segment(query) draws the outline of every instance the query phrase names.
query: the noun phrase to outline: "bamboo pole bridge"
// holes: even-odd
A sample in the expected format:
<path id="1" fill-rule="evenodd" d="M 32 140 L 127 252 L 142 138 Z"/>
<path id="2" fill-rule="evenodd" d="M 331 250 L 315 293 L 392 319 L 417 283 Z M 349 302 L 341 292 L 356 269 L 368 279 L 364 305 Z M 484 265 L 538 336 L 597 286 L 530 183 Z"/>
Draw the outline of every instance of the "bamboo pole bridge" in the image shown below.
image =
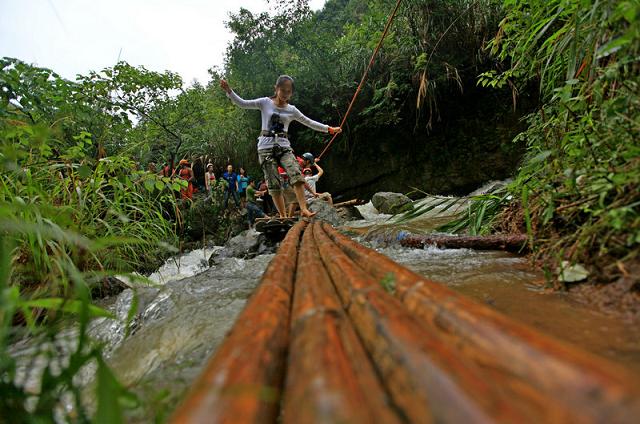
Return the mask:
<path id="1" fill-rule="evenodd" d="M 171 420 L 175 423 L 360 423 L 441 422 L 464 423 L 500 422 L 629 423 L 640 420 L 640 391 L 637 381 L 614 364 L 541 334 L 416 273 L 342 235 L 324 222 L 300 222 L 291 229 L 237 321 Z"/>

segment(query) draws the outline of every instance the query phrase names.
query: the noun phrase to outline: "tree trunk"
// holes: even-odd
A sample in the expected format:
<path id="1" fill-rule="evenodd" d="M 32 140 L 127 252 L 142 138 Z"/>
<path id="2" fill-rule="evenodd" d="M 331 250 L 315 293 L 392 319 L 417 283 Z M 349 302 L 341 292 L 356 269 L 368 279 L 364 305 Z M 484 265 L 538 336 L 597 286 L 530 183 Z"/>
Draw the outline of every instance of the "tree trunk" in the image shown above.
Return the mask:
<path id="1" fill-rule="evenodd" d="M 514 235 L 469 236 L 424 235 L 411 235 L 401 238 L 400 242 L 402 246 L 408 247 L 421 248 L 428 245 L 433 245 L 444 248 L 466 248 L 480 250 L 503 250 L 518 253 L 523 253 L 528 251 L 529 247 L 527 243 L 528 237 L 524 234 L 518 234 Z"/>

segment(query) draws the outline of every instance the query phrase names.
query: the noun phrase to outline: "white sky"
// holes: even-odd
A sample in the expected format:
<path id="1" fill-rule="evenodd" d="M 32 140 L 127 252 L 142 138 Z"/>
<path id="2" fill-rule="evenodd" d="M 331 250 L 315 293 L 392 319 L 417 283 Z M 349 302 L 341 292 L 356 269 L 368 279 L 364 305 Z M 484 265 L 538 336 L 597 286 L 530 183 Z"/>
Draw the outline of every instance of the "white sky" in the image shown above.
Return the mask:
<path id="1" fill-rule="evenodd" d="M 228 20 L 228 12 L 237 12 L 242 6 L 254 13 L 268 10 L 267 0 L 68 0 L 0 0 L 0 57 L 9 56 L 44 67 L 50 68 L 66 78 L 73 79 L 77 73 L 84 74 L 91 70 L 97 71 L 115 64 L 118 58 L 136 66 L 143 65 L 148 69 L 158 71 L 170 70 L 179 73 L 187 84 L 196 79 L 203 83 L 208 80 L 207 68 L 223 65 L 223 56 L 231 35 L 223 23 Z M 315 10 L 322 8 L 326 0 L 310 0 L 309 5 Z"/>

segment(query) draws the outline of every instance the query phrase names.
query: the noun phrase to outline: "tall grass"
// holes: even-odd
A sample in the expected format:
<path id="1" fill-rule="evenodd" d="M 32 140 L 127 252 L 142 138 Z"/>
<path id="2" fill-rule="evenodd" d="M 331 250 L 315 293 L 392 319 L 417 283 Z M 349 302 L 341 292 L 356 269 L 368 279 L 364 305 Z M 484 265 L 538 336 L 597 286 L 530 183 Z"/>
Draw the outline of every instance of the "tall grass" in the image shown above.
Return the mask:
<path id="1" fill-rule="evenodd" d="M 499 213 L 510 200 L 511 196 L 506 186 L 498 189 L 492 192 L 471 197 L 467 206 L 455 219 L 439 227 L 438 231 L 453 233 L 458 233 L 464 230 L 471 235 L 484 235 L 490 233 L 492 229 L 492 225 Z"/>
<path id="2" fill-rule="evenodd" d="M 132 398 L 118 383 L 103 358 L 100 346 L 89 339 L 86 331 L 91 318 L 111 315 L 92 304 L 91 291 L 111 275 L 136 270 L 158 260 L 175 241 L 175 230 L 168 215 L 175 207 L 175 193 L 182 185 L 137 169 L 129 158 L 117 157 L 94 160 L 90 157 L 92 136 L 83 132 L 68 140 L 57 139 L 56 125 L 28 124 L 23 121 L 3 119 L 0 123 L 0 384 L 2 394 L 0 417 L 10 417 L 15 422 L 89 421 L 91 413 L 85 409 L 82 387 L 76 375 L 89 364 L 97 368 L 97 418 L 111 422 L 121 420 L 121 408 Z M 31 393 L 17 381 L 16 359 L 10 353 L 10 344 L 27 336 L 40 341 L 33 358 L 45 358 L 37 393 Z M 58 348 L 57 333 L 64 327 L 76 328 L 75 339 L 69 352 L 64 353 Z M 60 407 L 65 401 L 74 406 L 72 413 Z"/>
<path id="3" fill-rule="evenodd" d="M 456 197 L 434 196 L 416 188 L 412 190 L 428 197 L 429 201 L 420 201 L 417 206 L 403 213 L 395 221 L 401 223 L 434 212 L 441 216 L 450 216 L 452 220 L 438 227 L 437 231 L 452 233 L 466 232 L 471 235 L 482 235 L 490 233 L 494 222 L 499 213 L 509 202 L 512 197 L 507 186 L 501 186 L 487 193 L 464 197 Z"/>
<path id="4" fill-rule="evenodd" d="M 511 64 L 507 71 L 481 76 L 480 84 L 521 86 L 531 81 L 538 81 L 544 106 L 528 118 L 529 128 L 516 139 L 528 145 L 528 156 L 517 177 L 512 192 L 522 200 L 527 228 L 535 234 L 538 254 L 549 262 L 567 260 L 591 265 L 601 279 L 606 280 L 629 274 L 628 268 L 636 266 L 640 249 L 640 103 L 640 1 L 564 0 L 543 0 L 527 1 L 509 0 L 504 2 L 507 14 L 490 46 L 497 57 Z"/>

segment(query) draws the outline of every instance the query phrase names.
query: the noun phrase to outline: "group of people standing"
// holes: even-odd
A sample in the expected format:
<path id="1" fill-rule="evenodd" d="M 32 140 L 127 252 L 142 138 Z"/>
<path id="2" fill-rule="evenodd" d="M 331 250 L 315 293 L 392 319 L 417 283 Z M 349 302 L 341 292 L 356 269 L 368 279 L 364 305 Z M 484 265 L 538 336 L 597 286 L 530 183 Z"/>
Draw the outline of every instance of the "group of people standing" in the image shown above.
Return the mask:
<path id="1" fill-rule="evenodd" d="M 240 167 L 238 174 L 234 170 L 233 165 L 229 164 L 222 176 L 222 180 L 226 182 L 224 192 L 223 202 L 225 210 L 228 206 L 229 198 L 233 198 L 236 207 L 240 207 L 242 202 L 243 206 L 246 200 L 246 193 L 250 178 L 248 176 L 244 168 Z M 213 165 L 208 165 L 208 169 L 213 168 Z"/>
<path id="2" fill-rule="evenodd" d="M 229 164 L 221 177 L 224 182 L 223 208 L 227 210 L 229 199 L 233 199 L 237 208 L 241 207 L 246 208 L 247 214 L 247 219 L 250 227 L 252 226 L 256 218 L 265 216 L 272 211 L 274 207 L 268 191 L 266 182 L 263 179 L 256 187 L 256 181 L 252 178 L 248 176 L 245 169 L 240 166 L 238 174 L 234 170 L 233 165 Z M 215 185 L 216 178 L 214 173 L 212 164 L 208 164 L 205 176 L 205 182 L 209 193 Z"/>
<path id="3" fill-rule="evenodd" d="M 243 206 L 246 210 L 246 214 L 249 227 L 252 227 L 256 218 L 264 217 L 273 210 L 274 206 L 265 181 L 263 180 L 256 187 L 256 181 L 247 175 L 245 170 L 241 167 L 238 174 L 235 173 L 232 165 L 228 165 L 222 177 L 226 182 L 224 190 L 223 205 L 224 209 L 227 210 L 229 198 L 233 198 L 237 207 Z"/>
<path id="4" fill-rule="evenodd" d="M 168 163 L 164 163 L 158 175 L 165 177 L 172 177 L 176 176 L 188 182 L 187 186 L 181 190 L 181 199 L 193 199 L 193 194 L 199 190 L 203 189 L 207 194 L 211 194 L 216 187 L 224 187 L 224 196 L 225 208 L 227 207 L 229 197 L 233 198 L 237 207 L 240 207 L 241 203 L 244 199 L 249 180 L 245 169 L 241 167 L 238 173 L 234 172 L 233 167 L 230 163 L 223 174 L 222 179 L 217 179 L 213 163 L 208 163 L 204 175 L 204 186 L 198 182 L 190 163 L 187 159 L 180 160 L 176 169 L 173 171 Z M 155 168 L 155 164 L 151 163 L 149 167 L 150 172 L 156 172 Z"/>

